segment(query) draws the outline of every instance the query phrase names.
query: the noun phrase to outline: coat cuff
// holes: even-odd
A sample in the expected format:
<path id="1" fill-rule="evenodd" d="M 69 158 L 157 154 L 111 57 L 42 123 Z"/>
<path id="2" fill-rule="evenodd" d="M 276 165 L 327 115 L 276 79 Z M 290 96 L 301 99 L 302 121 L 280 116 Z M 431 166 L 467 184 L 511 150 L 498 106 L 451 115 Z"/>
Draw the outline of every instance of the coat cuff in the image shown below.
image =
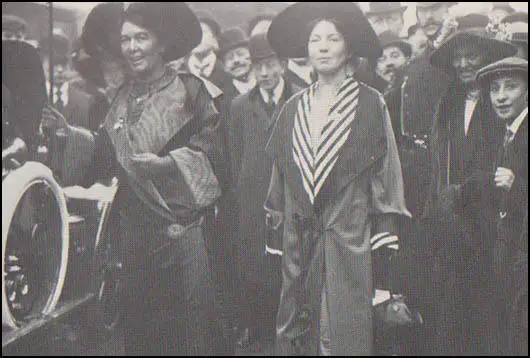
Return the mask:
<path id="1" fill-rule="evenodd" d="M 280 256 L 283 256 L 283 252 L 284 251 L 272 248 L 271 248 L 267 245 L 265 245 L 265 252 L 266 256 L 268 254 Z"/>
<path id="2" fill-rule="evenodd" d="M 399 250 L 399 239 L 397 235 L 389 232 L 382 232 L 384 233 L 379 233 L 373 236 L 370 240 L 371 247 L 372 251 L 374 251 L 383 247 L 394 250 Z"/>

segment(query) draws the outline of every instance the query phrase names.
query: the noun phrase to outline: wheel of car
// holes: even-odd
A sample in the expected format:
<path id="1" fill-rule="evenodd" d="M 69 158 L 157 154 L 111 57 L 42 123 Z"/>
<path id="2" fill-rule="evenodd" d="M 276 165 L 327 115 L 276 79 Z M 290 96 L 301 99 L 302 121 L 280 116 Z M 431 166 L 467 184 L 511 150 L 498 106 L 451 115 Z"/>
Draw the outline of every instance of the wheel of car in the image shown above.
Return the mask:
<path id="1" fill-rule="evenodd" d="M 49 314 L 54 310 L 60 298 L 67 270 L 69 246 L 69 228 L 66 202 L 61 188 L 54 179 L 51 170 L 42 164 L 35 162 L 27 162 L 21 167 L 7 174 L 2 181 L 2 325 L 15 329 L 32 320 Z"/>

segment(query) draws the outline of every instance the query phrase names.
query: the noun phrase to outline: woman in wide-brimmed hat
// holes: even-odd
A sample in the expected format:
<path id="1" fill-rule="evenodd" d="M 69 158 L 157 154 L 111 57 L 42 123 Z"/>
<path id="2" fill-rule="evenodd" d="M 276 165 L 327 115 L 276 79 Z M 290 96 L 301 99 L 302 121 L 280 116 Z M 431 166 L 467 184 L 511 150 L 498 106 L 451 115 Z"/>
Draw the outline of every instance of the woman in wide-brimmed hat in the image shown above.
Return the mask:
<path id="1" fill-rule="evenodd" d="M 354 355 L 374 353 L 372 307 L 373 289 L 380 281 L 374 278 L 387 268 L 378 260 L 399 247 L 393 220 L 395 215 L 409 215 L 404 203 L 401 170 L 391 125 L 384 101 L 379 93 L 354 79 L 356 57 L 378 58 L 381 53 L 381 47 L 374 31 L 357 5 L 350 3 L 297 3 L 279 14 L 273 21 L 268 33 L 270 43 L 279 56 L 290 58 L 308 57 L 319 78 L 314 84 L 291 98 L 280 113 L 266 150 L 275 161 L 266 205 L 270 225 L 277 228 L 283 222 L 283 245 L 267 244 L 267 253 L 282 255 L 283 284 L 277 323 L 277 353 L 281 355 Z M 372 254 L 377 258 L 372 265 Z"/>
<path id="2" fill-rule="evenodd" d="M 213 99 L 202 80 L 192 75 L 178 73 L 166 64 L 185 55 L 201 42 L 201 27 L 193 12 L 183 3 L 130 3 L 125 12 L 120 31 L 120 46 L 130 77 L 118 90 L 102 127 L 95 137 L 85 131 L 67 125 L 64 119 L 52 112 L 44 111 L 42 125 L 53 133 L 60 129 L 66 134 L 64 180 L 68 183 L 69 163 L 76 160 L 76 148 L 82 141 L 91 143 L 94 150 L 91 162 L 83 164 L 92 165 L 91 176 L 82 183 L 88 186 L 101 176 L 118 176 L 120 186 L 117 196 L 120 218 L 116 254 L 123 266 L 124 288 L 121 304 L 124 310 L 123 334 L 127 354 L 161 354 L 212 355 L 217 353 L 224 335 L 217 329 L 218 322 L 214 308 L 214 297 L 204 243 L 204 211 L 222 195 L 217 172 L 223 164 L 214 145 L 218 123 L 218 114 Z"/>
<path id="3" fill-rule="evenodd" d="M 488 144 L 494 142 L 495 115 L 490 102 L 486 100 L 477 82 L 477 73 L 485 65 L 515 54 L 515 47 L 506 42 L 493 39 L 487 34 L 485 29 L 489 22 L 487 15 L 471 14 L 457 19 L 458 27 L 457 32 L 449 37 L 431 57 L 431 63 L 447 72 L 453 79 L 453 83 L 441 98 L 434 119 L 430 146 L 432 150 L 430 186 L 425 207 L 424 216 L 429 225 L 428 243 L 433 256 L 434 269 L 430 278 L 431 292 L 444 292 L 443 296 L 425 302 L 433 302 L 433 307 L 429 310 L 433 342 L 434 354 L 491 354 L 495 352 L 495 322 L 492 316 L 484 313 L 495 309 L 491 304 L 489 286 L 492 266 L 488 260 L 491 254 L 480 230 L 480 201 L 476 196 L 477 192 L 463 191 L 464 183 L 473 182 L 480 186 L 477 178 L 482 178 L 483 166 L 492 160 Z M 476 260 L 477 247 L 481 247 L 482 260 Z M 463 326 L 460 322 L 469 322 L 470 326 Z"/>

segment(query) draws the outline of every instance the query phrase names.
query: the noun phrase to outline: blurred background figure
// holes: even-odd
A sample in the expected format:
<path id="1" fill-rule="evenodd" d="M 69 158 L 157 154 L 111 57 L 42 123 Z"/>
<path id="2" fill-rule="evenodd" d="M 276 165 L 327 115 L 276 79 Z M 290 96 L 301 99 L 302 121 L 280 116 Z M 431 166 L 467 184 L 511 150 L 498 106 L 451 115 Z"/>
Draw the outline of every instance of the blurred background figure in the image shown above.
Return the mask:
<path id="1" fill-rule="evenodd" d="M 412 52 L 411 59 L 414 59 L 423 55 L 428 47 L 428 38 L 421 26 L 419 24 L 415 24 L 408 29 L 408 37 L 407 41 L 408 41 L 412 48 Z"/>
<path id="2" fill-rule="evenodd" d="M 370 2 L 369 9 L 366 13 L 367 18 L 378 36 L 388 30 L 397 36 L 400 36 L 404 27 L 404 13 L 408 6 L 401 6 L 399 2 Z"/>
<path id="3" fill-rule="evenodd" d="M 48 95 L 55 109 L 65 116 L 69 124 L 86 128 L 90 126 L 87 124 L 88 117 L 88 112 L 93 100 L 92 96 L 83 90 L 71 85 L 69 76 L 73 73 L 70 66 L 70 41 L 66 35 L 59 29 L 54 29 L 52 37 L 48 36 L 42 39 L 40 43 L 40 50 L 43 68 L 46 78 L 46 87 Z M 50 80 L 50 58 L 53 63 L 53 89 Z"/>
<path id="4" fill-rule="evenodd" d="M 434 47 L 433 42 L 437 37 L 448 14 L 450 8 L 456 4 L 456 2 L 416 2 L 416 12 L 418 23 L 423 29 L 429 40 L 429 44 L 432 50 Z"/>
<path id="5" fill-rule="evenodd" d="M 12 15 L 2 15 L 2 40 L 18 40 L 22 41 L 26 40 L 27 34 L 27 29 L 28 25 L 26 21 L 18 16 Z"/>

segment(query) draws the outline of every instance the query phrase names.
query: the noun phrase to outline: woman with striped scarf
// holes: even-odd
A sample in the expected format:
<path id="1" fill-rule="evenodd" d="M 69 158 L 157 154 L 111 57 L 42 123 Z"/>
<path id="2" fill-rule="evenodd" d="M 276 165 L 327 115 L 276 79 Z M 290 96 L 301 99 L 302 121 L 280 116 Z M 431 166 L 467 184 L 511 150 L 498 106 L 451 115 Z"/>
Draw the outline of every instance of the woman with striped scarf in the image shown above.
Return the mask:
<path id="1" fill-rule="evenodd" d="M 278 229 L 283 223 L 283 243 L 269 243 L 265 250 L 270 254 L 282 255 L 283 284 L 277 323 L 277 355 L 345 355 L 374 354 L 372 301 L 377 283 L 376 276 L 388 277 L 389 265 L 378 265 L 379 257 L 386 257 L 399 248 L 395 221 L 399 215 L 411 216 L 405 206 L 401 169 L 388 112 L 381 94 L 355 79 L 352 65 L 358 57 L 377 58 L 382 51 L 376 35 L 357 5 L 350 3 L 297 3 L 284 11 L 274 20 L 268 33 L 270 43 L 280 56 L 291 58 L 308 57 L 319 77 L 313 85 L 292 97 L 282 109 L 266 149 L 275 161 L 267 200 L 265 206 L 269 214 L 268 223 Z"/>

